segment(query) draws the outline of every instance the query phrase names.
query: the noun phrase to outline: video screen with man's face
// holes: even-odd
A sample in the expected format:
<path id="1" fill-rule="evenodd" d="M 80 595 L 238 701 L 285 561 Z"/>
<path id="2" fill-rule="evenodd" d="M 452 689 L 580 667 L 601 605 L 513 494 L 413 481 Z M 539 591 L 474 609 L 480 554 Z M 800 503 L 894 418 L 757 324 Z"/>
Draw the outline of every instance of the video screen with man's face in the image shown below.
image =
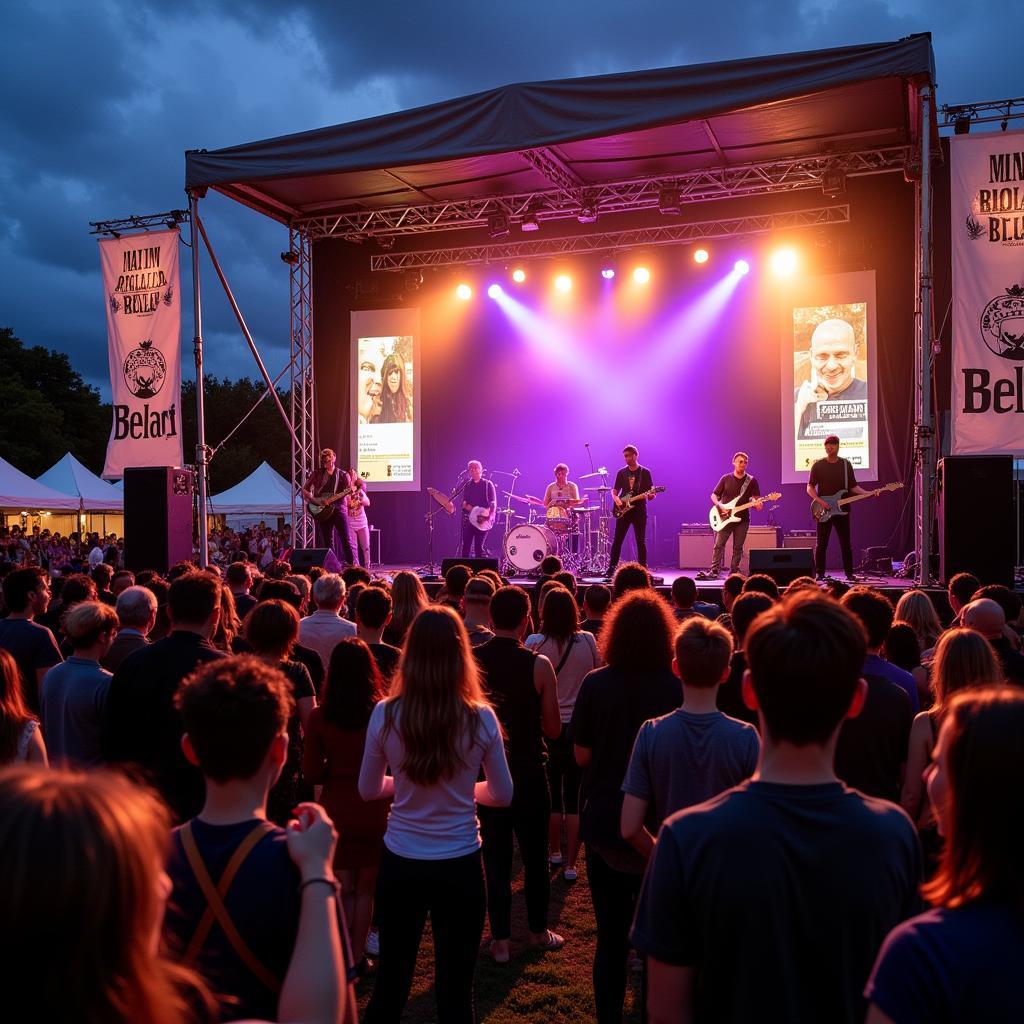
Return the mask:
<path id="1" fill-rule="evenodd" d="M 406 309 L 352 312 L 351 331 L 352 375 L 352 463 L 371 489 L 418 489 L 418 396 L 417 392 L 419 311 Z"/>
<path id="2" fill-rule="evenodd" d="M 783 407 L 792 410 L 783 427 L 784 482 L 803 481 L 813 462 L 824 456 L 824 439 L 832 434 L 840 437 L 840 454 L 849 460 L 856 470 L 870 473 L 875 467 L 875 439 L 874 273 L 833 275 L 804 282 L 788 296 L 782 313 L 783 327 L 791 345 L 791 360 L 784 361 L 783 382 Z M 858 301 L 836 301 L 849 297 Z"/>

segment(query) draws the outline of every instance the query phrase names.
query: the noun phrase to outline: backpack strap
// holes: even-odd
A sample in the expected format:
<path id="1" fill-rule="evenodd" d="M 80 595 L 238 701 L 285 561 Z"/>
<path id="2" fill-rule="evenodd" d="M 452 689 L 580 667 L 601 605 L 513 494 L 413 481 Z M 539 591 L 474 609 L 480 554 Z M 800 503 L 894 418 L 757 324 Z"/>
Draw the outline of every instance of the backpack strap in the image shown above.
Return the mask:
<path id="1" fill-rule="evenodd" d="M 555 669 L 556 678 L 565 665 L 578 637 L 574 636 L 566 645 L 566 649 Z"/>
<path id="2" fill-rule="evenodd" d="M 236 928 L 224 904 L 224 900 L 237 872 L 257 844 L 268 834 L 274 831 L 274 826 L 263 820 L 254 826 L 237 847 L 219 881 L 215 886 L 196 844 L 189 821 L 178 830 L 188 862 L 207 902 L 207 907 L 188 945 L 183 958 L 185 964 L 190 966 L 194 964 L 215 922 L 219 924 L 230 945 L 246 967 L 266 988 L 275 993 L 280 991 L 282 983 L 251 951 Z"/>

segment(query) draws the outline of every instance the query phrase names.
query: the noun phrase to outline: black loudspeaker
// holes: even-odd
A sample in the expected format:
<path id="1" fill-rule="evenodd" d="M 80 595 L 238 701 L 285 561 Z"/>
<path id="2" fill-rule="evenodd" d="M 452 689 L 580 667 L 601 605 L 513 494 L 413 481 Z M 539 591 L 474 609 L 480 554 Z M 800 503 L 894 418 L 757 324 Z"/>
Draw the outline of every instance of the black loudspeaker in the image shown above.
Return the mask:
<path id="1" fill-rule="evenodd" d="M 939 542 L 940 576 L 945 582 L 958 572 L 972 572 L 983 584 L 996 583 L 1013 587 L 1016 538 L 1014 500 L 1013 457 L 1009 455 L 946 456 L 939 463 Z"/>
<path id="2" fill-rule="evenodd" d="M 811 548 L 786 548 L 750 549 L 750 574 L 762 573 L 770 576 L 777 584 L 786 585 L 801 576 L 814 576 L 814 553 Z"/>
<path id="3" fill-rule="evenodd" d="M 125 468 L 124 482 L 125 564 L 128 569 L 137 572 L 144 569 L 153 569 L 163 573 L 178 562 L 193 559 L 193 514 L 194 474 L 188 470 L 165 467 Z"/>
<path id="4" fill-rule="evenodd" d="M 306 549 L 293 549 L 288 556 L 288 561 L 295 573 L 306 574 L 313 567 L 323 567 L 328 573 L 342 573 L 343 566 L 331 548 L 308 548 Z"/>
<path id="5" fill-rule="evenodd" d="M 449 569 L 457 565 L 467 566 L 473 574 L 485 569 L 492 569 L 498 571 L 498 558 L 482 557 L 464 557 L 460 558 L 446 558 L 441 561 L 441 577 L 446 576 Z"/>

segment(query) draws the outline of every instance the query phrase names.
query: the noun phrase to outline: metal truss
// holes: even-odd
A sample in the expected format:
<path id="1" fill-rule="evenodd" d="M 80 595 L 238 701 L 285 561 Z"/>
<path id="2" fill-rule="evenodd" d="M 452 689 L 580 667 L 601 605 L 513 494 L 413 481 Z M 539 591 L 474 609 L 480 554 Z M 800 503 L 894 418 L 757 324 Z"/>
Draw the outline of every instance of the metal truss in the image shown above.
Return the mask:
<path id="1" fill-rule="evenodd" d="M 119 237 L 121 233 L 139 230 L 148 230 L 154 228 L 165 228 L 172 229 L 182 223 L 188 223 L 190 219 L 189 211 L 180 209 L 159 213 L 143 215 L 131 215 L 127 217 L 103 221 L 89 222 L 92 229 L 91 234 L 109 234 L 115 237 Z"/>
<path id="2" fill-rule="evenodd" d="M 822 188 L 825 174 L 858 176 L 904 170 L 908 150 L 906 145 L 853 152 L 838 152 L 752 164 L 706 168 L 671 176 L 651 177 L 596 184 L 577 183 L 574 174 L 545 150 L 531 150 L 521 155 L 557 185 L 557 189 L 469 199 L 330 214 L 303 219 L 296 226 L 316 239 L 334 236 L 357 242 L 376 237 L 400 236 L 485 227 L 490 214 L 504 213 L 516 224 L 529 212 L 542 222 L 579 218 L 582 203 L 592 204 L 599 216 L 657 209 L 662 188 L 677 188 L 680 204 Z"/>
<path id="3" fill-rule="evenodd" d="M 963 104 L 943 104 L 939 109 L 940 116 L 939 128 L 956 128 L 958 122 L 969 125 L 973 123 L 989 123 L 1000 122 L 1002 130 L 1006 130 L 1008 121 L 1012 119 L 1024 118 L 1024 97 L 997 100 Z"/>
<path id="4" fill-rule="evenodd" d="M 290 231 L 289 267 L 290 271 L 290 337 L 291 343 L 290 388 L 291 395 L 290 418 L 292 431 L 291 468 L 292 495 L 291 499 L 292 547 L 305 548 L 313 546 L 314 532 L 312 519 L 304 510 L 299 490 L 314 468 L 316 446 L 313 359 L 312 290 L 312 252 L 310 235 L 292 227 Z"/>
<path id="5" fill-rule="evenodd" d="M 642 247 L 662 246 L 721 238 L 849 223 L 851 219 L 849 204 L 842 204 L 776 213 L 717 219 L 683 224 L 667 224 L 654 227 L 501 243 L 375 255 L 370 260 L 372 271 L 396 271 L 491 263 L 566 255 L 617 251 Z"/>

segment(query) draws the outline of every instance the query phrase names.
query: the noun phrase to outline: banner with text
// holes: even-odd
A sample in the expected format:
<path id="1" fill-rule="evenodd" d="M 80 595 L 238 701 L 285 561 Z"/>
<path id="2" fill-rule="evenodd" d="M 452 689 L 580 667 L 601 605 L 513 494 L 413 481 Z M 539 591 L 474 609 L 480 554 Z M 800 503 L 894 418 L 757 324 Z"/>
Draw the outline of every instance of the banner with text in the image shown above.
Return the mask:
<path id="1" fill-rule="evenodd" d="M 99 241 L 107 313 L 109 366 L 111 378 L 113 417 L 103 474 L 105 478 L 120 478 L 127 467 L 162 466 L 179 467 L 183 464 L 180 419 L 180 344 L 179 231 L 168 230 Z"/>
<path id="2" fill-rule="evenodd" d="M 951 210 L 953 308 L 952 331 L 952 452 L 958 454 L 1010 453 L 1024 455 L 1024 131 L 951 137 Z"/>

